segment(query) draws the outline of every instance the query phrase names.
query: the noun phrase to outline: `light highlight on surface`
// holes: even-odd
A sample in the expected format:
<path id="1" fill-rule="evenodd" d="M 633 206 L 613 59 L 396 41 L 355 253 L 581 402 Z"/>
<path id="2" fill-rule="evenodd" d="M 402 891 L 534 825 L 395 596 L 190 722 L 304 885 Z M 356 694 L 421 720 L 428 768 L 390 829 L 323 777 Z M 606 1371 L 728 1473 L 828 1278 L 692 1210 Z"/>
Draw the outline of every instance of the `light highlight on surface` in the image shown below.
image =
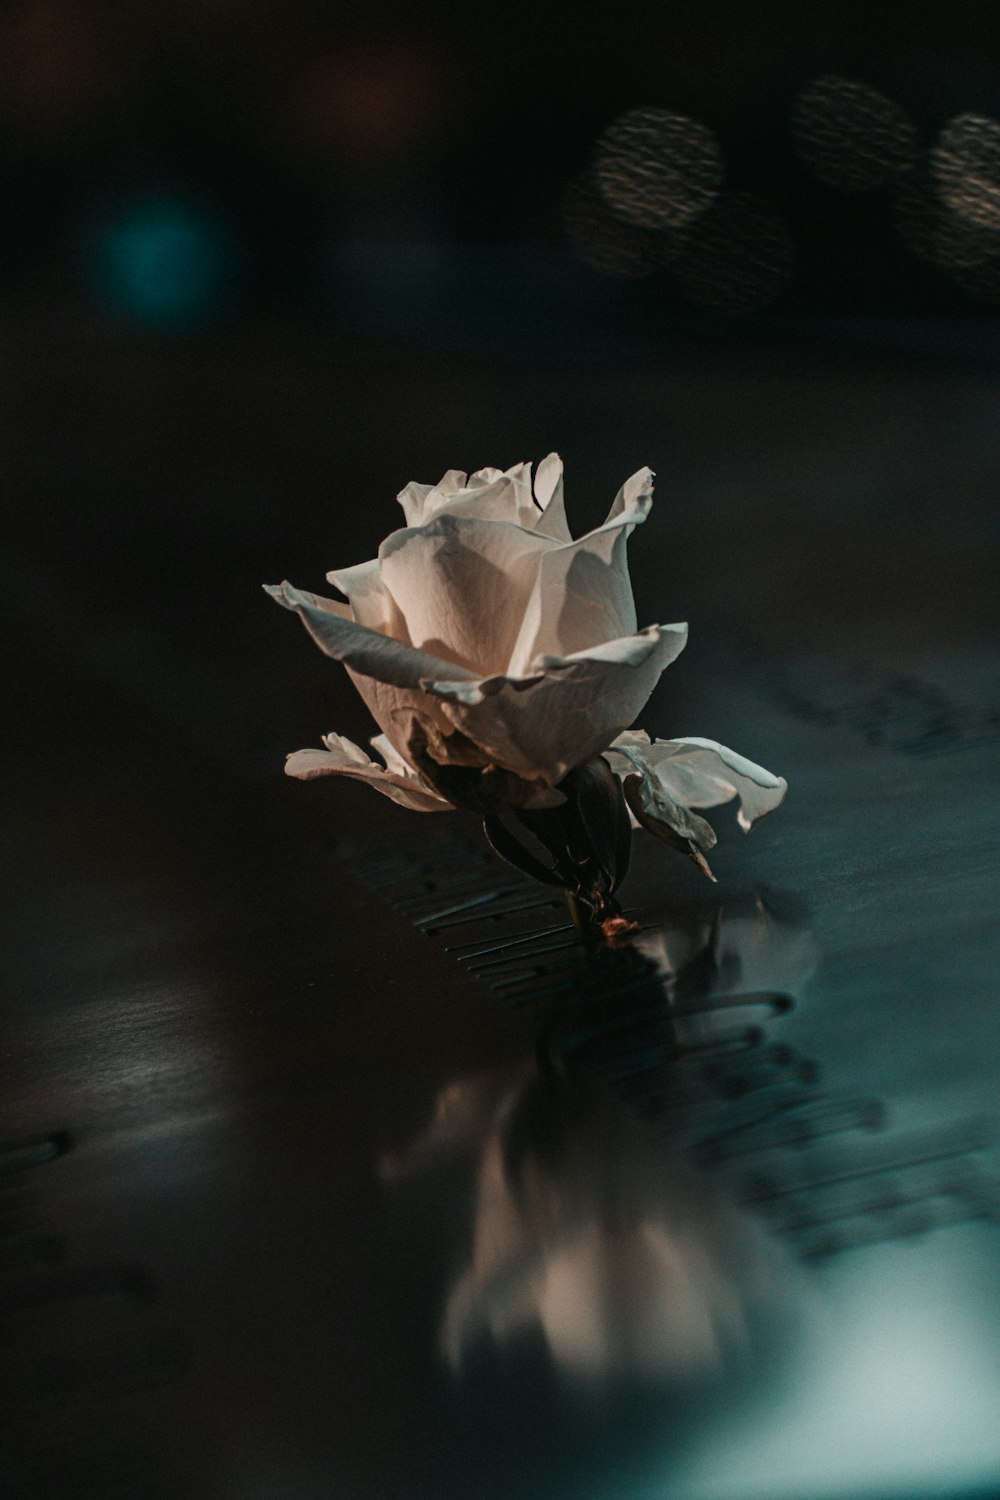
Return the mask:
<path id="1" fill-rule="evenodd" d="M 997 1356 L 972 1311 L 972 1301 L 962 1289 L 966 1276 L 982 1285 L 973 1234 L 957 1232 L 947 1252 L 938 1242 L 882 1248 L 878 1260 L 863 1254 L 834 1263 L 823 1280 L 832 1316 L 816 1323 L 809 1359 L 797 1379 L 795 1399 L 781 1422 L 762 1428 L 735 1417 L 727 1431 L 672 1477 L 672 1493 L 682 1500 L 798 1500 L 810 1496 L 949 1494 L 994 1481 L 1000 1468 L 1000 1431 L 996 1423 Z"/>

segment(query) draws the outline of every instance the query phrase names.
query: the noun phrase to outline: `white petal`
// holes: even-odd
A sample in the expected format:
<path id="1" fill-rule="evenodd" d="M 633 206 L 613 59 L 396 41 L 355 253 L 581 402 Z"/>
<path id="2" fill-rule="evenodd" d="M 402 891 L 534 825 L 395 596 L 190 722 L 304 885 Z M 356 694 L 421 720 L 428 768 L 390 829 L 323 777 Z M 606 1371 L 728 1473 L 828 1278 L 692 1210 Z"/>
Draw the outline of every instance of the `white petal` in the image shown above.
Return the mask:
<path id="1" fill-rule="evenodd" d="M 543 514 L 536 521 L 534 529 L 561 542 L 571 542 L 572 538 L 565 515 L 563 475 L 563 464 L 561 458 L 553 451 L 538 466 L 534 482 L 535 499 Z"/>
<path id="2" fill-rule="evenodd" d="M 467 482 L 467 471 L 449 470 L 434 488 L 434 492 L 445 497 L 456 494 L 466 488 Z"/>
<path id="3" fill-rule="evenodd" d="M 551 452 L 538 466 L 532 498 L 531 464 L 520 463 L 505 471 L 490 467 L 483 468 L 468 476 L 462 471 L 450 470 L 436 486 L 411 482 L 398 495 L 409 528 L 423 526 L 442 513 L 508 521 L 565 543 L 573 540 L 565 518 L 562 460 Z"/>
<path id="4" fill-rule="evenodd" d="M 414 713 L 430 719 L 447 735 L 456 728 L 480 747 L 496 764 L 528 779 L 553 786 L 574 766 L 601 751 L 641 712 L 663 670 L 683 649 L 688 631 L 685 625 L 654 626 L 629 638 L 611 641 L 567 657 L 542 657 L 533 676 L 514 678 L 501 674 L 484 678 L 429 653 L 381 635 L 324 608 L 323 601 L 285 584 L 267 589 L 278 602 L 298 613 L 310 635 L 327 655 L 344 663 L 384 734 L 405 755 L 408 725 Z"/>
<path id="5" fill-rule="evenodd" d="M 637 771 L 655 778 L 675 801 L 688 808 L 712 807 L 739 797 L 738 823 L 745 831 L 780 804 L 787 790 L 787 782 L 715 741 L 694 737 L 643 743 L 633 731 L 616 740 L 608 759 L 616 773 L 623 776 Z"/>
<path id="6" fill-rule="evenodd" d="M 627 480 L 618 492 L 613 502 L 605 523 L 610 522 L 626 511 L 642 503 L 652 495 L 654 475 L 653 471 L 647 467 L 638 471 Z"/>
<path id="7" fill-rule="evenodd" d="M 463 471 L 449 471 L 436 486 L 411 483 L 397 496 L 403 508 L 408 528 L 422 527 L 444 514 L 507 522 L 532 529 L 540 517 L 532 496 L 529 464 L 521 463 L 504 472 L 494 468 L 481 469 L 468 478 Z"/>
<path id="8" fill-rule="evenodd" d="M 407 526 L 418 526 L 424 524 L 451 496 L 465 488 L 468 478 L 464 471 L 451 470 L 446 473 L 436 486 L 411 482 L 396 496 L 404 511 Z"/>
<path id="9" fill-rule="evenodd" d="M 687 625 L 654 626 L 630 638 L 613 641 L 567 658 L 542 657 L 533 676 L 518 678 L 499 676 L 482 681 L 427 680 L 423 687 L 440 698 L 442 708 L 458 730 L 489 751 L 496 763 L 525 777 L 554 785 L 573 767 L 606 748 L 625 725 L 633 721 L 648 699 L 662 671 L 677 657 L 687 641 Z"/>
<path id="10" fill-rule="evenodd" d="M 450 509 L 423 527 L 397 531 L 380 547 L 381 577 L 401 610 L 410 642 L 418 648 L 487 676 L 506 672 L 532 592 L 543 553 L 556 545 L 552 540 L 513 524 L 455 515 Z"/>
<path id="11" fill-rule="evenodd" d="M 379 561 L 375 559 L 349 568 L 328 572 L 326 578 L 348 598 L 351 608 L 351 617 L 360 624 L 398 640 L 408 641 L 404 620 L 397 604 L 382 579 Z"/>
<path id="12" fill-rule="evenodd" d="M 306 591 L 292 590 L 306 607 L 318 616 L 325 615 L 347 622 L 354 620 L 351 605 Z M 264 585 L 264 591 L 288 608 L 295 608 L 283 596 L 282 590 L 291 590 L 291 585 L 284 583 L 280 585 Z"/>
<path id="13" fill-rule="evenodd" d="M 391 773 L 407 777 L 414 776 L 414 771 L 385 734 L 372 737 L 370 742 L 372 747 L 382 758 L 387 768 Z"/>
<path id="14" fill-rule="evenodd" d="M 463 488 L 470 490 L 480 489 L 492 484 L 503 476 L 504 472 L 494 467 L 488 466 L 471 474 Z"/>
<path id="15" fill-rule="evenodd" d="M 397 494 L 397 499 L 403 510 L 407 527 L 422 525 L 429 496 L 433 493 L 436 487 L 429 484 L 411 481 Z"/>
<path id="16" fill-rule="evenodd" d="M 502 522 L 532 530 L 538 519 L 538 511 L 531 497 L 530 477 L 523 473 L 511 471 L 487 484 L 458 493 L 438 509 L 434 514 Z M 525 470 L 529 466 L 518 466 Z"/>
<path id="17" fill-rule="evenodd" d="M 615 747 L 619 749 L 649 747 L 652 742 L 650 736 L 643 730 L 629 729 L 622 734 L 615 740 Z"/>
<path id="18" fill-rule="evenodd" d="M 286 581 L 279 585 L 265 586 L 265 591 L 286 608 L 298 614 L 310 635 L 325 654 L 383 682 L 401 687 L 417 688 L 423 679 L 445 675 L 473 681 L 475 674 L 386 636 L 344 617 L 337 603 L 297 589 Z"/>
<path id="19" fill-rule="evenodd" d="M 309 780 L 326 775 L 343 775 L 364 781 L 397 803 L 412 810 L 433 812 L 451 810 L 451 805 L 436 794 L 402 761 L 398 762 L 400 769 L 391 766 L 388 770 L 369 758 L 360 747 L 343 737 L 333 734 L 324 736 L 325 750 L 312 749 L 295 752 L 288 757 L 285 768 L 287 774 L 298 779 Z"/>
<path id="20" fill-rule="evenodd" d="M 399 746 L 400 712 L 417 711 L 431 717 L 443 730 L 452 727 L 435 701 L 421 690 L 423 680 L 440 678 L 478 680 L 463 668 L 424 653 L 403 642 L 389 638 L 343 616 L 344 606 L 298 590 L 287 582 L 269 587 L 265 590 L 283 606 L 297 613 L 311 637 L 325 654 L 344 663 L 381 729 Z"/>
<path id="21" fill-rule="evenodd" d="M 378 766 L 362 748 L 344 736 L 332 732 L 323 736 L 323 743 L 327 750 L 341 762 L 349 762 L 360 767 L 369 768 L 375 765 L 380 772 L 383 768 Z"/>
<path id="22" fill-rule="evenodd" d="M 629 505 L 616 511 L 603 525 L 577 541 L 550 548 L 541 559 L 534 588 L 508 668 L 510 675 L 528 675 L 536 658 L 542 653 L 565 656 L 584 651 L 603 642 L 630 636 L 638 626 L 627 562 L 627 541 L 635 527 L 646 519 L 652 504 L 651 484 L 638 490 Z"/>

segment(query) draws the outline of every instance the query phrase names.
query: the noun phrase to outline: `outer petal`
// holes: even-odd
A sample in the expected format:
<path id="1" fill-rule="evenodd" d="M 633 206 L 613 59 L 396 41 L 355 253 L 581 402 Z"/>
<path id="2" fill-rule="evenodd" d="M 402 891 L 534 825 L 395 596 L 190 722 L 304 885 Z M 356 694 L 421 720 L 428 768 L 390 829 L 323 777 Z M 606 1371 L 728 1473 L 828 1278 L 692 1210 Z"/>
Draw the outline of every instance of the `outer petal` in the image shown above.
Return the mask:
<path id="1" fill-rule="evenodd" d="M 633 731 L 617 739 L 607 755 L 613 770 L 622 777 L 637 772 L 659 784 L 674 801 L 687 808 L 713 807 L 739 797 L 738 823 L 747 832 L 755 822 L 781 804 L 787 789 L 787 782 L 715 741 L 694 737 L 650 742 L 646 736 Z"/>
<path id="2" fill-rule="evenodd" d="M 382 579 L 380 562 L 376 559 L 346 569 L 330 571 L 325 577 L 348 598 L 351 608 L 351 616 L 357 622 L 384 635 L 409 643 L 405 622 L 398 605 Z"/>
<path id="3" fill-rule="evenodd" d="M 483 681 L 428 679 L 423 687 L 439 698 L 441 707 L 456 728 L 490 753 L 496 763 L 529 780 L 541 779 L 553 786 L 573 767 L 607 748 L 617 733 L 642 710 L 663 670 L 677 657 L 687 641 L 687 625 L 652 626 L 640 633 L 566 658 L 540 657 L 533 675 L 521 678 L 498 676 Z"/>
<path id="4" fill-rule="evenodd" d="M 410 779 L 414 776 L 414 771 L 385 734 L 372 737 L 370 741 L 371 746 L 382 758 L 389 772 Z M 326 743 L 330 737 L 324 737 Z M 437 797 L 437 793 L 432 794 Z"/>
<path id="5" fill-rule="evenodd" d="M 486 675 L 506 672 L 535 585 L 543 555 L 557 546 L 551 539 L 510 523 L 457 515 L 450 510 L 424 526 L 395 532 L 383 543 L 379 553 L 382 580 L 401 610 L 409 639 L 416 647 Z"/>
<path id="6" fill-rule="evenodd" d="M 441 798 L 430 788 L 396 755 L 386 757 L 388 769 L 370 759 L 360 747 L 343 737 L 332 734 L 324 736 L 325 750 L 311 749 L 295 752 L 288 757 L 285 768 L 287 774 L 299 779 L 308 780 L 327 775 L 343 775 L 365 781 L 392 800 L 412 810 L 430 812 L 451 810 L 451 804 Z"/>
<path id="7" fill-rule="evenodd" d="M 380 635 L 323 606 L 332 603 L 297 590 L 287 583 L 267 589 L 278 602 L 297 613 L 323 653 L 345 664 L 385 735 L 404 752 L 414 714 L 431 721 L 447 736 L 457 729 L 499 766 L 529 780 L 555 786 L 571 768 L 608 747 L 616 735 L 641 712 L 661 673 L 686 645 L 687 625 L 654 626 L 634 636 L 611 642 L 565 658 L 541 657 L 532 676 L 517 679 L 503 675 L 484 678 L 411 646 Z"/>
<path id="8" fill-rule="evenodd" d="M 511 675 L 525 675 L 540 652 L 562 656 L 578 653 L 604 642 L 634 634 L 637 621 L 627 562 L 627 541 L 635 527 L 646 519 L 652 504 L 652 471 L 645 469 L 632 478 L 621 493 L 631 486 L 629 503 L 619 507 L 617 499 L 605 524 L 575 542 L 550 548 L 542 557 L 534 587 L 508 669 Z"/>
<path id="9" fill-rule="evenodd" d="M 536 502 L 542 513 L 536 521 L 534 529 L 561 542 L 572 542 L 572 536 L 565 517 L 563 474 L 563 464 L 561 458 L 553 451 L 540 463 L 536 472 L 534 488 Z"/>
<path id="10" fill-rule="evenodd" d="M 405 688 L 418 688 L 424 679 L 445 675 L 464 680 L 475 680 L 475 674 L 345 618 L 338 603 L 297 589 L 285 580 L 282 584 L 265 586 L 265 590 L 280 604 L 298 614 L 310 635 L 325 654 L 385 683 Z"/>
<path id="11" fill-rule="evenodd" d="M 346 606 L 297 589 L 286 581 L 279 586 L 268 586 L 265 591 L 287 608 L 297 613 L 311 637 L 325 654 L 344 664 L 380 727 L 398 747 L 405 743 L 403 717 L 415 711 L 431 718 L 444 731 L 452 727 L 435 700 L 422 691 L 421 685 L 424 680 L 446 677 L 458 681 L 476 681 L 475 675 L 456 665 L 441 660 L 346 618 Z"/>
<path id="12" fill-rule="evenodd" d="M 644 467 L 631 476 L 623 485 L 618 492 L 606 518 L 606 523 L 612 521 L 641 501 L 642 497 L 652 493 L 653 470 Z"/>

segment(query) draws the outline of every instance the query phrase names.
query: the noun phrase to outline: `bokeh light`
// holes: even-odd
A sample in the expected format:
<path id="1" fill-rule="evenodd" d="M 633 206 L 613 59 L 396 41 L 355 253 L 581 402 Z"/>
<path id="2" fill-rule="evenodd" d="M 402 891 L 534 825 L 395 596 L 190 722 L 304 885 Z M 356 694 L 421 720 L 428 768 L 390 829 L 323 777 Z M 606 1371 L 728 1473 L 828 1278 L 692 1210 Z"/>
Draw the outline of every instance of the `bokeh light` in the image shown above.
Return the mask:
<path id="1" fill-rule="evenodd" d="M 964 114 L 953 119 L 943 129 L 931 154 L 931 165 L 941 196 L 954 213 L 969 224 L 988 229 L 1000 229 L 1000 122 L 987 116 Z"/>
<path id="2" fill-rule="evenodd" d="M 595 160 L 595 175 L 600 190 L 613 213 L 627 223 L 650 230 L 674 229 L 686 225 L 709 207 L 722 185 L 724 172 L 720 148 L 713 132 L 697 121 L 657 108 L 640 106 L 618 117 L 599 138 Z"/>
<path id="3" fill-rule="evenodd" d="M 818 179 L 828 185 L 846 191 L 863 191 L 880 187 L 912 161 L 916 147 L 916 129 L 902 107 L 870 85 L 832 74 L 815 79 L 802 90 L 793 107 L 791 125 L 793 141 L 799 158 Z"/>
<path id="4" fill-rule="evenodd" d="M 688 300 L 721 312 L 736 313 L 765 308 L 777 300 L 793 276 L 796 260 L 794 241 L 784 219 L 773 205 L 753 193 L 722 194 L 710 210 L 691 227 L 685 250 L 671 268 L 676 285 Z"/>
<path id="5" fill-rule="evenodd" d="M 652 271 L 658 260 L 658 237 L 650 232 L 623 222 L 612 214 L 592 175 L 585 172 L 573 181 L 565 192 L 561 206 L 564 225 L 569 239 L 579 258 L 593 269 L 610 276 L 625 279 L 642 277 Z"/>
<path id="6" fill-rule="evenodd" d="M 915 168 L 900 179 L 893 204 L 896 225 L 905 244 L 918 258 L 949 272 L 979 265 L 1000 254 L 1000 231 L 978 226 L 961 218 L 939 197 L 934 180 L 926 168 Z"/>
<path id="7" fill-rule="evenodd" d="M 155 330 L 185 329 L 213 320 L 224 310 L 236 287 L 238 255 L 231 232 L 213 213 L 180 196 L 148 195 L 137 197 L 101 222 L 92 234 L 87 261 L 91 283 L 105 305 L 126 320 Z"/>

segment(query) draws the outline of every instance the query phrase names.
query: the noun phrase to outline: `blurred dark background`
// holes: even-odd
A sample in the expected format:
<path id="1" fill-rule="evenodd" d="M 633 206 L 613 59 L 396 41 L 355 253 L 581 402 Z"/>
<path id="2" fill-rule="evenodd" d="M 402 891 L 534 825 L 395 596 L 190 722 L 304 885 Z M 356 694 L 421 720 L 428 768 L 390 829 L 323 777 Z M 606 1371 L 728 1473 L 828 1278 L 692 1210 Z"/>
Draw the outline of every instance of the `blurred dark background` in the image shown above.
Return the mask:
<path id="1" fill-rule="evenodd" d="M 221 0 L 122 7 L 71 0 L 18 0 L 0 16 L 0 273 L 6 312 L 63 329 L 170 335 L 272 322 L 337 336 L 528 352 L 564 345 L 590 354 L 628 336 L 656 349 L 677 330 L 743 314 L 744 328 L 857 318 L 983 320 L 1000 296 L 1000 139 L 996 21 L 990 5 L 863 5 L 478 7 L 356 7 Z M 651 133 L 614 127 L 638 111 L 660 116 Z"/>

